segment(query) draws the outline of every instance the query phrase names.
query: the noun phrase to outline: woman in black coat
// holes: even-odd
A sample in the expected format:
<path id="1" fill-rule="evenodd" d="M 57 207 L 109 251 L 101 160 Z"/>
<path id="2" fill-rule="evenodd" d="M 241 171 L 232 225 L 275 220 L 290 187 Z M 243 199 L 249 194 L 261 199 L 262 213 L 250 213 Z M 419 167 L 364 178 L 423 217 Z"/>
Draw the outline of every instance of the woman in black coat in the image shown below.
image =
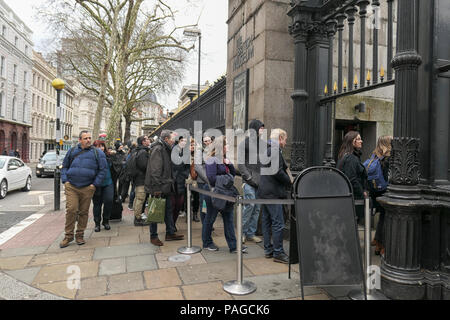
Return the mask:
<path id="1" fill-rule="evenodd" d="M 357 131 L 349 131 L 344 137 L 338 156 L 337 168 L 343 172 L 347 176 L 351 183 L 353 188 L 353 195 L 355 200 L 361 200 L 368 196 L 367 172 L 361 160 L 361 150 L 363 141 L 360 135 Z M 364 212 L 364 206 L 356 206 L 355 209 L 358 223 L 363 222 Z"/>

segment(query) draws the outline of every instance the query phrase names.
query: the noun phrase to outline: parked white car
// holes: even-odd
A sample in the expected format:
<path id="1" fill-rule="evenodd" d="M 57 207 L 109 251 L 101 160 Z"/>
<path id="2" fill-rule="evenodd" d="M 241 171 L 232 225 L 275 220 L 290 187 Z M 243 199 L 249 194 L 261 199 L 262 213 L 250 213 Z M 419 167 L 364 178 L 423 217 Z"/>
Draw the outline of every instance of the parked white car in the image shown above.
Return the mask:
<path id="1" fill-rule="evenodd" d="M 4 199 L 9 191 L 20 189 L 26 192 L 31 190 L 31 184 L 32 172 L 31 168 L 26 165 L 23 161 L 17 158 L 8 156 L 0 156 L 0 199 Z"/>

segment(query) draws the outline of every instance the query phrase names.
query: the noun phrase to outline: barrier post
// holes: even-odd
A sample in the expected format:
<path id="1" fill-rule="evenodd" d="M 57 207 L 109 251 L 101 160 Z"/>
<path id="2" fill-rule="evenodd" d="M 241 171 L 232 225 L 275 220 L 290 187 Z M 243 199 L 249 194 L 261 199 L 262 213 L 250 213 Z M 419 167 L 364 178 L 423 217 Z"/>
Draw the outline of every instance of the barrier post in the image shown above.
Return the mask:
<path id="1" fill-rule="evenodd" d="M 237 210 L 237 280 L 229 281 L 225 283 L 223 287 L 224 291 L 234 295 L 245 295 L 253 293 L 256 289 L 256 285 L 249 281 L 243 281 L 243 274 L 242 241 L 242 201 L 243 197 L 239 196 L 237 201 L 238 205 Z"/>
<path id="2" fill-rule="evenodd" d="M 349 298 L 353 300 L 388 300 L 383 294 L 376 290 L 372 290 L 372 283 L 371 283 L 373 272 L 372 274 L 371 255 L 371 219 L 370 198 L 366 197 L 364 200 L 365 214 L 365 228 L 364 233 L 365 265 L 364 264 L 365 270 L 365 278 L 366 284 L 365 288 L 366 292 L 354 291 L 349 294 Z M 374 276 L 380 276 L 379 274 Z"/>
<path id="3" fill-rule="evenodd" d="M 187 183 L 186 188 L 187 186 L 187 219 L 188 233 L 187 240 L 188 242 L 186 247 L 181 247 L 176 251 L 181 254 L 195 254 L 201 252 L 202 250 L 200 247 L 196 246 L 192 246 L 192 230 L 191 209 L 191 188 L 190 190 L 191 185 Z"/>

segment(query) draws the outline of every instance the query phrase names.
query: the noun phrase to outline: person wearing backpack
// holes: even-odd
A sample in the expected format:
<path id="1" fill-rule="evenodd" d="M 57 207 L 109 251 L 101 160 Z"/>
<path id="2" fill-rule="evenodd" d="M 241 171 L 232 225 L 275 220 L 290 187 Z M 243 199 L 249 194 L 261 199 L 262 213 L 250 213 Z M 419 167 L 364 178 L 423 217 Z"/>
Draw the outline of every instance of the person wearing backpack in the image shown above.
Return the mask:
<path id="1" fill-rule="evenodd" d="M 389 160 L 391 153 L 391 142 L 393 138 L 392 136 L 380 136 L 377 142 L 377 145 L 370 159 L 366 160 L 364 164 L 368 172 L 369 194 L 372 200 L 373 206 L 380 214 L 378 223 L 376 229 L 375 237 L 371 245 L 376 246 L 375 251 L 375 255 L 384 255 L 385 248 L 384 247 L 384 224 L 385 210 L 376 200 L 376 198 L 380 197 L 386 192 L 388 184 Z"/>
<path id="2" fill-rule="evenodd" d="M 106 145 L 103 140 L 97 140 L 94 142 L 94 146 L 106 154 L 107 166 L 106 175 L 104 180 L 102 184 L 98 189 L 97 187 L 93 197 L 93 210 L 95 226 L 94 232 L 100 232 L 101 228 L 100 225 L 102 224 L 107 231 L 111 229 L 109 222 L 111 215 L 113 207 L 114 195 L 114 188 L 111 169 L 113 165 L 111 157 L 107 152 Z"/>
<path id="3" fill-rule="evenodd" d="M 75 224 L 78 220 L 75 237 L 77 245 L 85 245 L 84 234 L 88 221 L 88 214 L 92 198 L 97 188 L 101 188 L 107 173 L 107 166 L 106 157 L 104 153 L 91 145 L 91 133 L 83 129 L 79 135 L 79 144 L 68 151 L 64 159 L 61 174 L 61 180 L 65 187 L 66 203 L 65 237 L 60 244 L 60 248 L 66 248 L 74 239 L 74 234 Z"/>
<path id="4" fill-rule="evenodd" d="M 343 172 L 351 182 L 353 189 L 353 195 L 355 200 L 361 200 L 369 195 L 368 191 L 367 174 L 366 170 L 361 160 L 361 150 L 363 141 L 358 131 L 349 131 L 344 137 L 338 156 L 337 168 Z M 359 206 L 355 206 L 357 222 L 362 223 L 364 216 L 364 206 Z"/>
<path id="5" fill-rule="evenodd" d="M 150 143 L 148 136 L 140 136 L 137 140 L 138 145 L 135 154 L 132 154 L 129 160 L 128 166 L 131 177 L 133 179 L 135 187 L 135 197 L 133 205 L 134 213 L 135 216 L 134 223 L 135 226 L 145 226 L 150 224 L 146 222 L 146 219 L 143 219 L 142 212 L 147 198 L 147 194 L 145 190 L 145 178 L 147 169 L 147 165 L 149 157 Z"/>

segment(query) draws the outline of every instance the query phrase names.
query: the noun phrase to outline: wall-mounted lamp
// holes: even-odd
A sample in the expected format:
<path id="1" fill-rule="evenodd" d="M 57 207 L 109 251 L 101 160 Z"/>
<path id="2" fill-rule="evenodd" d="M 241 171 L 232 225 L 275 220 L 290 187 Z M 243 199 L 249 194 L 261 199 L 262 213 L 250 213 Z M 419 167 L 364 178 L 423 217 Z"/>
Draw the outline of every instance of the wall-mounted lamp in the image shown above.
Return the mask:
<path id="1" fill-rule="evenodd" d="M 364 113 L 366 110 L 366 106 L 365 102 L 363 102 L 359 103 L 359 104 L 355 106 L 355 111 L 357 111 L 361 113 Z"/>

